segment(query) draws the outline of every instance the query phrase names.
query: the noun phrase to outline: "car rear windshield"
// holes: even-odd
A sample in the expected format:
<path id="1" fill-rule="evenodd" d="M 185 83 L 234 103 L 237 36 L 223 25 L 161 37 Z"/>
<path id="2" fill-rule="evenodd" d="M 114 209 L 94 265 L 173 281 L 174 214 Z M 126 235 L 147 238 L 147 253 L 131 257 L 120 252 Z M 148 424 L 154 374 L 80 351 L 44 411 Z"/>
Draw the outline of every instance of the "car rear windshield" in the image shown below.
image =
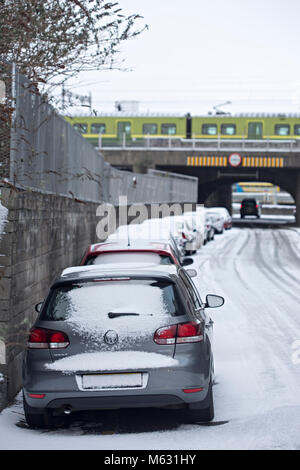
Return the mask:
<path id="1" fill-rule="evenodd" d="M 92 265 L 116 263 L 139 263 L 156 264 L 167 265 L 174 264 L 173 260 L 170 256 L 162 255 L 158 253 L 150 252 L 138 252 L 127 252 L 105 253 L 99 255 L 93 256 L 88 258 L 85 264 L 88 265 Z"/>
<path id="2" fill-rule="evenodd" d="M 254 200 L 245 200 L 247 201 L 243 201 L 242 204 L 245 206 L 252 206 L 256 205 L 256 201 Z"/>
<path id="3" fill-rule="evenodd" d="M 143 280 L 129 279 L 127 280 L 118 280 L 86 282 L 64 285 L 52 289 L 39 318 L 42 321 L 62 321 L 89 322 L 93 323 L 109 318 L 115 318 L 124 316 L 125 320 L 132 316 L 134 316 L 140 320 L 148 318 L 185 315 L 185 309 L 183 303 L 175 285 L 171 283 L 159 280 Z"/>

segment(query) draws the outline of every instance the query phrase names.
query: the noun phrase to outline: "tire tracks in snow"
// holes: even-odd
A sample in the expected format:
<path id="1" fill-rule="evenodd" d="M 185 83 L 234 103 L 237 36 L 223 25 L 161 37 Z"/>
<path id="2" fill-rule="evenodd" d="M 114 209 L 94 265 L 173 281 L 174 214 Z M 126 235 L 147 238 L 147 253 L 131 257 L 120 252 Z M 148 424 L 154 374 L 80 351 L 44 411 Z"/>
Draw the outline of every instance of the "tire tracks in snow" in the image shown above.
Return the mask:
<path id="1" fill-rule="evenodd" d="M 287 279 L 283 277 L 281 271 L 273 268 L 273 262 L 272 258 L 266 261 L 266 251 L 262 251 L 261 240 L 261 235 L 256 229 L 255 234 L 257 242 L 256 247 L 257 245 L 257 263 L 260 268 L 266 277 L 279 287 L 283 291 L 291 297 L 293 297 L 299 305 L 300 298 L 291 292 L 291 288 L 286 287 Z"/>
<path id="2" fill-rule="evenodd" d="M 284 252 L 280 245 L 280 239 L 283 240 L 283 247 L 288 249 L 292 256 L 291 257 L 294 262 L 295 254 L 290 249 L 290 245 L 288 237 L 283 238 L 285 237 L 282 233 L 278 232 L 276 233 L 272 233 L 273 238 L 274 236 L 275 250 L 275 259 L 278 264 L 280 268 L 286 275 L 288 277 L 297 284 L 294 286 L 299 288 L 300 282 L 300 278 L 297 278 L 287 270 L 284 264 L 285 264 L 280 255 Z M 299 300 L 300 302 L 300 297 Z"/>

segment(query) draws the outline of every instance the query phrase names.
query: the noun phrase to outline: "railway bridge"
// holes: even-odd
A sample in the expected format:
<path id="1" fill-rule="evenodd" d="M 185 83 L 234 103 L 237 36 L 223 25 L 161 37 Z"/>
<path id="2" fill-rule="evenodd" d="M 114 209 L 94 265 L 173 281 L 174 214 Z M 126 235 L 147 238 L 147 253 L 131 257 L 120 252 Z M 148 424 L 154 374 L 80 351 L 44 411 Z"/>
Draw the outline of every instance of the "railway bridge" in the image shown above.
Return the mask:
<path id="1" fill-rule="evenodd" d="M 181 139 L 168 137 L 164 139 L 147 139 L 142 143 L 126 145 L 125 138 L 121 146 L 109 147 L 101 146 L 101 152 L 107 162 L 116 167 L 142 173 L 150 169 L 155 169 L 190 175 L 198 177 L 198 203 L 211 203 L 215 205 L 222 205 L 231 209 L 231 184 L 241 181 L 256 181 L 267 182 L 277 185 L 292 195 L 298 208 L 300 208 L 300 140 L 269 140 L 263 141 L 244 139 L 239 140 L 235 139 L 223 141 L 219 140 Z M 300 227 L 300 212 L 298 209 L 295 223 Z"/>

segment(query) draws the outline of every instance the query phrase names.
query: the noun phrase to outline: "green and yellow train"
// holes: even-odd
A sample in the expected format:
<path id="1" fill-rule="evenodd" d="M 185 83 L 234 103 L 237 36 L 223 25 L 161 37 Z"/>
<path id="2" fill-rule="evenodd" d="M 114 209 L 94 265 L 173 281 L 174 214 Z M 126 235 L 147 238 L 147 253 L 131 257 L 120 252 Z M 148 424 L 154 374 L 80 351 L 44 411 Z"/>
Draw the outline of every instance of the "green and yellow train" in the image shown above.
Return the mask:
<path id="1" fill-rule="evenodd" d="M 114 115 L 103 115 L 84 117 L 64 117 L 71 125 L 95 146 L 98 146 L 100 134 L 103 145 L 112 145 L 119 144 L 125 141 L 137 144 L 148 138 L 164 138 L 173 137 L 187 139 L 245 139 L 256 140 L 267 139 L 272 140 L 300 138 L 300 115 L 284 114 L 256 114 L 224 115 L 192 116 L 188 114 L 184 116 L 152 115 L 126 115 L 121 112 Z"/>

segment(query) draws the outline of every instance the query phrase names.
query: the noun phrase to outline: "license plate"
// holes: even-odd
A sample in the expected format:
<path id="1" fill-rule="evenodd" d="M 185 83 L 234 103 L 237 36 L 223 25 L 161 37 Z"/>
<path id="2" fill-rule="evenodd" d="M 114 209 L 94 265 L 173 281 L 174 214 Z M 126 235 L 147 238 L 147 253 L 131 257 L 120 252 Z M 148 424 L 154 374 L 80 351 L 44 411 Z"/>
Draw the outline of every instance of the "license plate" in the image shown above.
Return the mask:
<path id="1" fill-rule="evenodd" d="M 82 387 L 85 389 L 104 389 L 135 388 L 142 387 L 142 373 L 128 373 L 126 374 L 98 374 L 82 375 Z"/>

